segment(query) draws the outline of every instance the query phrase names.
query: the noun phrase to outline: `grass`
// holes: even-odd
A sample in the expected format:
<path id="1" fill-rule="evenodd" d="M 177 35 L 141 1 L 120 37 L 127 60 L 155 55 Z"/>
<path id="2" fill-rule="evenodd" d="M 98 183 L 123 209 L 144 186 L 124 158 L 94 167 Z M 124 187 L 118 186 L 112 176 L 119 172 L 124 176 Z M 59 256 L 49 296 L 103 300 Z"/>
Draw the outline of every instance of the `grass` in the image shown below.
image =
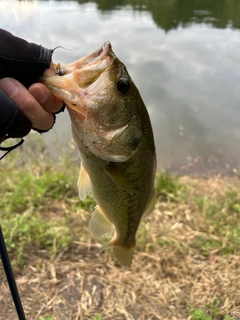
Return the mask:
<path id="1" fill-rule="evenodd" d="M 179 176 L 175 175 L 172 175 L 166 170 L 163 171 L 158 173 L 156 177 L 155 189 L 156 189 L 158 197 L 164 200 L 170 199 L 177 202 L 181 199 L 182 200 L 187 197 L 187 186 L 180 183 L 179 180 Z"/>
<path id="2" fill-rule="evenodd" d="M 53 319 L 90 319 L 94 320 L 107 319 L 153 319 L 230 320 L 239 319 L 240 303 L 239 297 L 240 287 L 239 269 L 240 263 L 240 194 L 239 190 L 240 182 L 234 178 L 203 178 L 179 177 L 166 172 L 160 172 L 156 179 L 157 201 L 154 212 L 141 223 L 137 235 L 137 245 L 133 263 L 130 269 L 120 267 L 115 261 L 111 251 L 96 253 L 100 246 L 89 234 L 88 223 L 95 204 L 90 196 L 84 203 L 79 200 L 76 183 L 78 178 L 79 163 L 74 153 L 56 160 L 42 156 L 47 153 L 41 143 L 39 151 L 34 143 L 33 154 L 40 153 L 38 160 L 29 153 L 30 161 L 26 159 L 26 152 L 19 150 L 12 152 L 1 162 L 0 173 L 0 190 L 2 197 L 0 204 L 0 221 L 28 319 L 48 320 Z M 0 320 L 3 313 L 6 320 L 14 319 L 15 313 L 2 269 L 0 268 Z"/>
<path id="3" fill-rule="evenodd" d="M 191 316 L 191 320 L 213 320 L 215 319 L 215 315 L 217 316 L 218 311 L 216 308 L 216 311 L 210 316 L 208 316 L 205 312 L 200 309 L 195 309 L 191 312 L 192 318 Z M 234 317 L 230 317 L 232 316 L 225 315 L 223 319 L 226 320 L 233 320 L 237 319 Z"/>

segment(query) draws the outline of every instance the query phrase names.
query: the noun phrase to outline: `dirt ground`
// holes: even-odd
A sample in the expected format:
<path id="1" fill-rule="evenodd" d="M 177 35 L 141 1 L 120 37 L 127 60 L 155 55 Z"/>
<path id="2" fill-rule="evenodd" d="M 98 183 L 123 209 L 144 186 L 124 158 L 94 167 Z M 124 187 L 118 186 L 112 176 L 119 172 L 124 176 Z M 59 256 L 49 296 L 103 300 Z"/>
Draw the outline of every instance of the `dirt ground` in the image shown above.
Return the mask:
<path id="1" fill-rule="evenodd" d="M 211 230 L 211 226 L 206 227 L 204 218 L 200 213 L 193 199 L 207 194 L 213 198 L 229 189 L 239 192 L 240 181 L 236 180 L 211 178 L 203 179 L 183 177 L 181 183 L 190 185 L 190 192 L 187 199 L 179 201 L 159 200 L 153 213 L 143 222 L 143 226 L 137 237 L 138 244 L 132 266 L 128 268 L 122 267 L 116 263 L 111 251 L 96 253 L 100 245 L 93 240 L 86 242 L 75 241 L 70 247 L 60 252 L 52 259 L 45 250 L 33 250 L 27 253 L 24 267 L 15 269 L 16 280 L 26 315 L 28 320 L 42 319 L 67 320 L 93 319 L 139 320 L 226 319 L 239 319 L 237 315 L 240 310 L 240 256 L 236 250 L 227 254 L 221 254 L 221 248 L 224 248 L 224 237 L 220 248 L 210 249 L 206 253 L 198 245 L 197 239 L 207 235 L 211 240 L 218 240 L 220 236 Z M 18 320 L 2 267 L 0 265 L 0 320 Z M 193 318 L 192 311 L 197 309 L 203 310 L 211 317 L 207 318 Z"/>

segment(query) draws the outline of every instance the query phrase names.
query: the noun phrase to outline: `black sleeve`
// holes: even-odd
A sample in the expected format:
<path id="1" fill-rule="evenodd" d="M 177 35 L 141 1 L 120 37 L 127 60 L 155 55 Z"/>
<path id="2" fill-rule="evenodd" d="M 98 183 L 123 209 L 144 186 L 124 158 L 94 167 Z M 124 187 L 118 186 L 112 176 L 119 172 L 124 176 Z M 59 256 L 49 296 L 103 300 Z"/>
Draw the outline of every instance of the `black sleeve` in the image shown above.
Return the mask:
<path id="1" fill-rule="evenodd" d="M 22 112 L 17 106 L 5 93 L 0 90 L 0 143 L 4 140 L 6 136 L 8 136 L 12 138 L 18 138 L 26 136 L 30 131 L 32 126 L 31 122 L 30 121 Z"/>
<path id="2" fill-rule="evenodd" d="M 36 81 L 37 77 L 43 74 L 43 73 L 50 65 L 53 51 L 33 43 L 29 43 L 23 39 L 19 38 L 0 28 L 0 78 L 9 77 L 15 78 L 28 88 L 32 84 Z M 18 108 L 14 102 L 1 91 L 0 92 L 0 144 L 4 139 L 6 137 L 22 137 L 29 133 L 31 129 L 31 123 Z"/>
<path id="3" fill-rule="evenodd" d="M 51 60 L 53 51 L 45 48 L 40 45 L 37 45 L 33 43 L 29 43 L 23 39 L 19 38 L 4 30 L 0 28 L 0 79 L 4 77 L 12 77 L 16 79 L 21 82 L 24 86 L 28 87 L 36 81 L 37 76 L 42 75 L 45 70 L 50 67 Z"/>

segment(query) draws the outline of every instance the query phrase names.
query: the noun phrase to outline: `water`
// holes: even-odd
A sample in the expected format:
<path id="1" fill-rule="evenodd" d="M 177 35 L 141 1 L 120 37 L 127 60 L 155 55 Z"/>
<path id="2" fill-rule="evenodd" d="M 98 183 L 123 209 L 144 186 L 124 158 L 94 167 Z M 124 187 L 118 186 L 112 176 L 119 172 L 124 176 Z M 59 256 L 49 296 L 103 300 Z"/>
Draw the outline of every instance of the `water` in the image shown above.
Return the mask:
<path id="1" fill-rule="evenodd" d="M 69 63 L 99 48 L 106 40 L 110 40 L 117 55 L 126 65 L 141 94 L 150 114 L 155 136 L 159 168 L 168 167 L 181 173 L 202 172 L 221 172 L 237 174 L 240 169 L 240 89 L 240 1 L 228 0 L 158 0 L 154 1 L 140 0 L 118 0 L 112 1 L 0 1 L 0 27 L 5 29 L 31 42 L 39 43 L 48 48 L 53 48 L 60 45 L 72 51 L 57 49 L 53 57 L 54 62 Z M 56 136 L 62 146 L 67 146 L 70 139 L 70 125 L 67 113 L 57 117 L 57 124 L 52 132 L 44 135 L 50 149 L 54 152 Z"/>

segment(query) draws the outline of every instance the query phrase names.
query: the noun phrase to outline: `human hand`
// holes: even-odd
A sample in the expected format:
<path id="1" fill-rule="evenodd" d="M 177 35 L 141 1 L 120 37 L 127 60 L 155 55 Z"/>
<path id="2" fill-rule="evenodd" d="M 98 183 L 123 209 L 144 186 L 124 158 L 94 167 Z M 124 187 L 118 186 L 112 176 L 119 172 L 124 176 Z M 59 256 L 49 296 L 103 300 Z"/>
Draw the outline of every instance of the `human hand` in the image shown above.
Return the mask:
<path id="1" fill-rule="evenodd" d="M 63 106 L 63 102 L 59 99 L 52 95 L 46 86 L 40 83 L 35 83 L 31 85 L 28 89 L 15 79 L 6 77 L 0 80 L 0 89 L 4 92 L 15 102 L 18 107 L 23 113 L 30 121 L 32 125 L 32 128 L 36 129 L 41 132 L 48 131 L 53 125 L 56 118 L 52 114 L 60 111 Z M 52 63 L 50 68 L 46 70 L 43 75 L 48 76 L 55 75 L 54 67 Z"/>
<path id="2" fill-rule="evenodd" d="M 63 101 L 52 95 L 46 86 L 40 83 L 35 83 L 31 85 L 28 89 L 24 86 L 17 80 L 13 78 L 7 78 L 0 79 L 0 90 L 6 93 L 6 95 L 14 101 L 18 107 L 23 113 L 31 122 L 32 128 L 37 129 L 37 131 L 42 132 L 49 130 L 53 126 L 55 119 L 53 113 L 57 113 L 62 109 L 63 105 Z M 45 70 L 43 76 L 55 76 L 55 70 L 52 62 L 50 68 Z"/>
<path id="3" fill-rule="evenodd" d="M 48 49 L 36 44 L 27 42 L 23 39 L 19 38 L 0 28 L 0 143 L 4 140 L 8 138 L 24 137 L 29 133 L 32 128 L 41 133 L 47 131 L 53 126 L 55 119 L 55 113 L 63 109 L 63 102 L 52 95 L 48 89 L 43 84 L 36 82 L 38 77 L 43 75 L 48 76 L 55 76 L 54 66 L 52 62 L 52 55 L 54 50 Z"/>

